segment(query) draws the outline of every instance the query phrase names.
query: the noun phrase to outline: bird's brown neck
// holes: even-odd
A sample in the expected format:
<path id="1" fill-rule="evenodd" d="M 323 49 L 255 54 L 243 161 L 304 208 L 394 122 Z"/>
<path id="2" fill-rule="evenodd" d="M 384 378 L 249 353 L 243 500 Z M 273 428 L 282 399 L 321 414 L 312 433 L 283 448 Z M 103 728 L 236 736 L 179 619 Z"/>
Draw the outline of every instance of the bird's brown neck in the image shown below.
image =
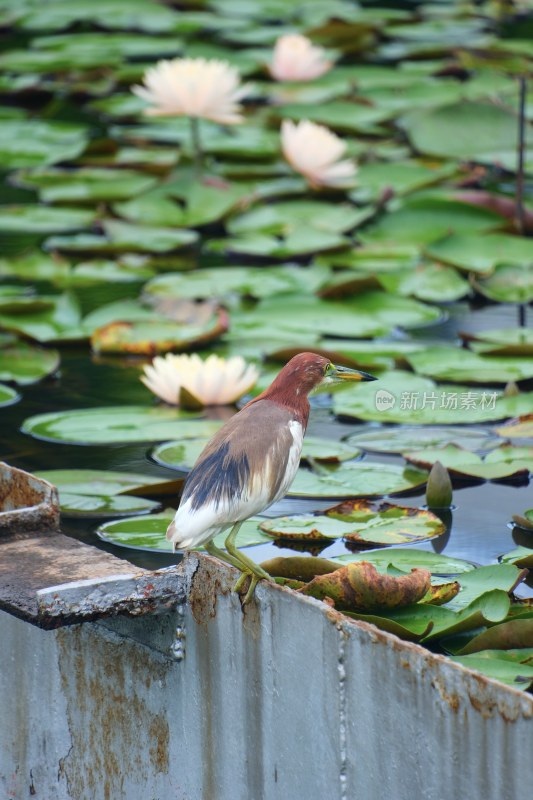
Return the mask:
<path id="1" fill-rule="evenodd" d="M 258 396 L 247 404 L 247 406 L 262 400 L 268 400 L 280 406 L 288 409 L 293 415 L 294 419 L 300 423 L 305 431 L 308 423 L 310 407 L 307 395 L 303 392 L 297 392 L 291 385 L 283 386 L 276 386 L 275 382 Z"/>

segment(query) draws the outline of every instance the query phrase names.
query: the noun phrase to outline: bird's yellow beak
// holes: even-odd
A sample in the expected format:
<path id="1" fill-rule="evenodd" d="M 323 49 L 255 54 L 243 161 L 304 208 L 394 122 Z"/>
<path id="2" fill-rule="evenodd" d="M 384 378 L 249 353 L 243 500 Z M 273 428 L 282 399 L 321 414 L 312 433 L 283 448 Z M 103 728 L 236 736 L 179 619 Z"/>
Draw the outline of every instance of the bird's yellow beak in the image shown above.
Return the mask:
<path id="1" fill-rule="evenodd" d="M 326 370 L 325 377 L 328 382 L 349 382 L 372 381 L 377 380 L 377 378 L 367 373 L 330 363 Z"/>

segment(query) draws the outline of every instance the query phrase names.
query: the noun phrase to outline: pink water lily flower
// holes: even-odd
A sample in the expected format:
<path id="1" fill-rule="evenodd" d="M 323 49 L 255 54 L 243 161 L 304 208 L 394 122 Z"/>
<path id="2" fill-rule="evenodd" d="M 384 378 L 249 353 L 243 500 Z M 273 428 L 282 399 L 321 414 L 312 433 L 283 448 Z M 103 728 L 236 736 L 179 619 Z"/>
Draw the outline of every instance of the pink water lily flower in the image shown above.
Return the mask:
<path id="1" fill-rule="evenodd" d="M 270 75 L 279 81 L 307 81 L 317 78 L 331 69 L 333 63 L 326 58 L 325 51 L 311 42 L 307 37 L 297 34 L 288 34 L 278 38 L 275 45 L 271 64 L 269 66 Z"/>
<path id="2" fill-rule="evenodd" d="M 284 119 L 281 130 L 282 150 L 285 158 L 295 171 L 303 175 L 312 187 L 317 188 L 323 187 L 346 188 L 353 186 L 357 168 L 355 162 L 351 159 L 340 160 L 346 150 L 347 146 L 345 142 L 326 127 L 306 120 L 296 123 Z"/>

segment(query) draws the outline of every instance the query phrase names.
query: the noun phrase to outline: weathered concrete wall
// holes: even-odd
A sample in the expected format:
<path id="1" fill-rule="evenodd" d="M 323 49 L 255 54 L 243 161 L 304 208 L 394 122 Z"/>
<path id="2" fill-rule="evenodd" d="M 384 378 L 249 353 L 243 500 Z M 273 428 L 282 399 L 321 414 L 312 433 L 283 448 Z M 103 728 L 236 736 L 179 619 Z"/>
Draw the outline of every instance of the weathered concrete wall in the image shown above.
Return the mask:
<path id="1" fill-rule="evenodd" d="M 533 781 L 533 697 L 481 677 L 362 623 L 350 622 L 314 599 L 296 598 L 280 587 L 258 587 L 256 603 L 243 611 L 237 597 L 229 592 L 233 572 L 207 557 L 191 557 L 183 574 L 188 603 L 171 612 L 132 619 L 117 617 L 47 632 L 0 611 L 0 705 L 1 711 L 0 798 L 7 800 L 262 800 L 322 800 L 435 800 L 468 796 L 469 800 L 516 800 Z"/>

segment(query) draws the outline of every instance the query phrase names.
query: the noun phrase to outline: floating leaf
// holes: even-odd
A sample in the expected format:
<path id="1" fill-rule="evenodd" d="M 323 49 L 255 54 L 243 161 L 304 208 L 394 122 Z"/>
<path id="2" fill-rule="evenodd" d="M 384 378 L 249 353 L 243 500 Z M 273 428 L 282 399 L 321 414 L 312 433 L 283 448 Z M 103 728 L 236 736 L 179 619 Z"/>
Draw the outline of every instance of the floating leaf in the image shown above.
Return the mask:
<path id="1" fill-rule="evenodd" d="M 515 648 L 530 648 L 531 667 L 533 664 L 533 619 L 517 619 L 500 623 L 475 636 L 459 651 L 457 655 L 465 655 L 485 650 L 511 650 Z"/>
<path id="2" fill-rule="evenodd" d="M 76 169 L 78 170 L 43 169 L 17 174 L 17 183 L 25 187 L 33 187 L 38 190 L 41 200 L 46 203 L 70 202 L 79 203 L 102 201 L 108 202 L 127 198 L 145 191 L 152 187 L 157 179 L 152 176 L 128 170 L 89 168 Z"/>
<path id="3" fill-rule="evenodd" d="M 154 514 L 147 517 L 138 517 L 102 524 L 96 531 L 101 539 L 117 546 L 141 550 L 165 552 L 172 553 L 172 545 L 166 538 L 166 531 L 173 518 L 175 511 L 171 509 L 158 514 Z M 262 544 L 270 540 L 260 532 L 259 527 L 260 518 L 254 517 L 245 521 L 240 529 L 236 539 L 236 544 L 239 548 Z M 214 541 L 217 546 L 224 548 L 224 542 L 229 532 L 225 532 L 215 537 Z M 203 550 L 203 547 L 191 549 Z"/>
<path id="4" fill-rule="evenodd" d="M 418 152 L 444 157 L 500 166 L 511 171 L 516 170 L 516 119 L 513 112 L 496 103 L 478 102 L 467 102 L 463 101 L 435 108 L 424 109 L 413 112 L 403 121 L 403 125 L 414 147 Z M 528 136 L 529 141 L 533 145 L 533 137 Z"/>
<path id="5" fill-rule="evenodd" d="M 411 296 L 427 302 L 451 302 L 459 299 L 470 293 L 470 285 L 455 269 L 437 264 L 422 264 L 413 269 L 411 268 L 388 273 L 380 274 L 377 278 L 379 282 L 387 291 L 405 296 Z"/>
<path id="6" fill-rule="evenodd" d="M 345 443 L 308 435 L 304 438 L 302 450 L 302 460 L 308 461 L 312 459 L 314 461 L 336 463 L 354 459 L 360 457 L 361 451 L 357 448 Z"/>
<path id="7" fill-rule="evenodd" d="M 445 466 L 452 475 L 466 476 L 488 480 L 495 480 L 533 471 L 533 447 L 516 447 L 505 445 L 493 450 L 484 458 L 454 445 L 450 444 L 445 447 L 404 453 L 406 460 L 418 467 L 427 469 L 439 461 Z"/>
<path id="8" fill-rule="evenodd" d="M 487 389 L 474 390 L 466 386 L 444 384 L 439 386 L 427 378 L 400 371 L 392 371 L 380 376 L 379 390 L 374 383 L 360 384 L 355 391 L 350 387 L 334 395 L 334 410 L 337 415 L 381 422 L 393 422 L 405 424 L 440 424 L 475 423 L 505 418 L 529 412 L 533 404 L 533 393 L 524 392 L 514 396 L 505 396 L 500 392 Z"/>
<path id="9" fill-rule="evenodd" d="M 333 561 L 340 561 L 344 563 L 356 560 L 362 560 L 370 562 L 380 571 L 387 571 L 388 567 L 392 566 L 402 571 L 408 571 L 415 567 L 421 568 L 429 571 L 434 575 L 441 576 L 456 575 L 473 570 L 475 565 L 465 560 L 452 558 L 447 556 L 429 551 L 412 548 L 393 547 L 388 549 L 368 550 L 357 553 L 348 553 L 333 557 Z"/>
<path id="10" fill-rule="evenodd" d="M 533 330 L 529 330 L 525 328 L 503 328 L 487 331 L 477 332 L 472 334 L 468 333 L 460 333 L 463 340 L 467 342 L 469 347 L 477 353 L 494 355 L 517 356 L 533 356 Z"/>
<path id="11" fill-rule="evenodd" d="M 19 385 L 28 385 L 37 382 L 58 369 L 60 361 L 60 356 L 57 350 L 37 348 L 21 342 L 13 343 L 8 342 L 6 346 L 2 346 L 0 341 L 0 380 L 14 382 Z"/>
<path id="12" fill-rule="evenodd" d="M 61 295 L 45 295 L 34 298 L 25 298 L 7 303 L 0 303 L 0 327 L 23 335 L 44 343 L 50 342 L 77 341 L 85 339 L 89 336 L 82 323 L 79 305 L 76 297 L 68 292 Z"/>
<path id="13" fill-rule="evenodd" d="M 111 353 L 122 353 L 153 356 L 160 353 L 179 352 L 203 345 L 219 337 L 228 327 L 228 315 L 223 309 L 211 316 L 207 323 L 185 324 L 175 321 L 163 321 L 113 322 L 94 331 L 91 337 L 91 346 L 96 352 Z"/>
<path id="14" fill-rule="evenodd" d="M 404 492 L 424 484 L 427 478 L 427 473 L 412 469 L 403 469 L 395 465 L 385 464 L 353 463 L 344 463 L 338 467 L 324 468 L 325 473 L 317 474 L 304 469 L 299 469 L 295 479 L 288 492 L 288 496 L 304 497 L 347 498 L 359 496 L 379 496 Z"/>
<path id="15" fill-rule="evenodd" d="M 261 563 L 261 567 L 273 577 L 278 577 L 307 582 L 317 575 L 321 575 L 331 573 L 338 569 L 338 564 L 334 561 L 316 557 L 276 557 L 268 560 Z"/>
<path id="16" fill-rule="evenodd" d="M 511 564 L 520 568 L 533 569 L 533 549 L 520 546 L 502 556 L 501 557 L 501 562 L 505 564 Z"/>
<path id="17" fill-rule="evenodd" d="M 448 425 L 446 426 L 420 426 L 382 427 L 376 430 L 368 428 L 363 429 L 360 433 L 350 435 L 346 440 L 352 444 L 370 452 L 401 453 L 418 449 L 422 446 L 426 448 L 434 448 L 442 445 L 453 444 L 468 450 L 490 449 L 498 442 L 497 438 L 492 436 L 489 431 L 475 428 Z"/>
<path id="18" fill-rule="evenodd" d="M 442 262 L 466 271 L 481 274 L 492 273 L 498 264 L 503 263 L 519 266 L 526 265 L 532 261 L 531 248 L 531 242 L 525 237 L 499 233 L 460 234 L 456 233 L 428 246 L 425 252 L 430 256 Z"/>
<path id="19" fill-rule="evenodd" d="M 472 283 L 482 295 L 496 302 L 502 302 L 526 304 L 533 300 L 533 268 L 529 264 L 521 265 L 502 264 L 495 267 L 493 274 L 485 278 L 478 278 Z"/>
<path id="20" fill-rule="evenodd" d="M 8 386 L 0 384 L 0 408 L 14 404 L 20 400 L 20 396 L 15 390 Z"/>
<path id="21" fill-rule="evenodd" d="M 413 368 L 418 374 L 431 377 L 436 380 L 463 383 L 506 383 L 526 379 L 533 377 L 533 358 L 522 358 L 509 356 L 479 355 L 468 350 L 450 346 L 442 346 L 429 347 L 424 350 L 405 356 Z"/>
<path id="22" fill-rule="evenodd" d="M 26 204 L 21 206 L 16 205 L 0 206 L 0 232 L 41 234 L 42 235 L 73 231 L 88 227 L 94 221 L 95 215 L 94 211 Z"/>
<path id="23" fill-rule="evenodd" d="M 95 495 L 79 494 L 67 492 L 60 492 L 60 508 L 63 515 L 69 517 L 94 517 L 98 518 L 128 516 L 135 514 L 147 514 L 160 509 L 162 504 L 140 497 Z"/>
<path id="24" fill-rule="evenodd" d="M 515 664 L 501 651 L 484 651 L 476 654 L 450 657 L 452 661 L 473 670 L 481 673 L 490 678 L 495 679 L 508 685 L 526 690 L 533 684 L 533 666 L 520 660 L 521 656 L 517 654 Z M 525 651 L 528 655 L 524 654 L 525 658 L 529 658 L 529 652 Z"/>
<path id="25" fill-rule="evenodd" d="M 4 168 L 12 168 L 44 166 L 76 158 L 84 151 L 88 141 L 86 127 L 75 124 L 31 119 L 33 120 L 3 120 L 0 129 L 0 160 Z"/>
<path id="26" fill-rule="evenodd" d="M 510 421 L 504 425 L 495 428 L 496 433 L 501 436 L 511 438 L 533 438 L 533 414 L 525 414 L 515 419 Z"/>
<path id="27" fill-rule="evenodd" d="M 418 601 L 428 592 L 430 585 L 430 573 L 421 569 L 413 569 L 410 574 L 396 577 L 379 573 L 372 564 L 363 561 L 350 563 L 331 573 L 315 577 L 298 592 L 319 599 L 332 598 L 336 608 L 342 609 L 367 611 L 388 609 L 402 607 Z"/>
<path id="28" fill-rule="evenodd" d="M 444 527 L 440 520 L 428 511 L 409 507 L 395 506 L 388 503 L 373 503 L 365 501 L 347 501 L 320 514 L 276 518 L 265 521 L 260 526 L 264 532 L 276 538 L 300 541 L 319 541 L 341 537 L 364 547 L 405 543 L 410 543 L 435 537 L 444 532 Z"/>
<path id="29" fill-rule="evenodd" d="M 93 408 L 41 414 L 26 419 L 20 429 L 33 437 L 47 441 L 71 444 L 103 444 L 168 440 L 172 438 L 197 438 L 203 435 L 212 435 L 220 428 L 220 423 L 199 418 L 193 415 L 172 408 L 133 406 L 116 406 L 112 407 Z"/>

